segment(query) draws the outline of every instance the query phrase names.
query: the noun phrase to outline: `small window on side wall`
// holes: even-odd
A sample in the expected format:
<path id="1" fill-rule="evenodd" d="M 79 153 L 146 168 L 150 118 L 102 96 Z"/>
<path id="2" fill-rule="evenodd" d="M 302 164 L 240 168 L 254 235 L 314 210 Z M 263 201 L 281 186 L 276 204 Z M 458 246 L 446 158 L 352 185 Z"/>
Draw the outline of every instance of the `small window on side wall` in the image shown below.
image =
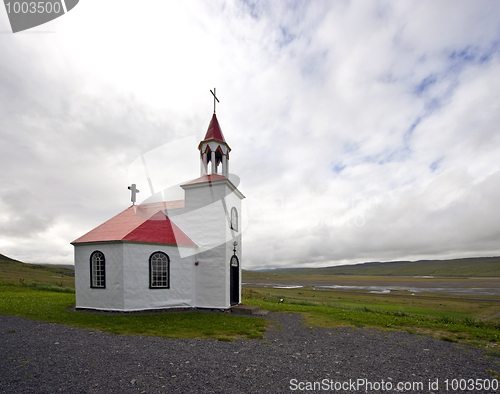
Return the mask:
<path id="1" fill-rule="evenodd" d="M 149 260 L 150 276 L 150 289 L 163 288 L 169 288 L 169 282 L 170 278 L 169 271 L 169 257 L 165 253 L 161 252 L 156 252 L 151 255 Z"/>
<path id="2" fill-rule="evenodd" d="M 105 257 L 103 253 L 99 251 L 95 251 L 91 254 L 90 261 L 90 282 L 91 288 L 105 288 Z"/>
<path id="3" fill-rule="evenodd" d="M 234 206 L 231 210 L 231 229 L 235 231 L 238 231 L 238 213 L 236 208 Z"/>

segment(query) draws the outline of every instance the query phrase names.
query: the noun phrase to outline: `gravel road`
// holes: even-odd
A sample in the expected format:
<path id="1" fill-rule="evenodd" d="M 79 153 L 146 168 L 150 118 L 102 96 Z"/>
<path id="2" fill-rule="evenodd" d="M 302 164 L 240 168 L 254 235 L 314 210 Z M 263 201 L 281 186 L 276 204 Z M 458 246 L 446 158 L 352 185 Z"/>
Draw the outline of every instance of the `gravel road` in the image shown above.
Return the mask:
<path id="1" fill-rule="evenodd" d="M 479 349 L 401 332 L 387 332 L 370 329 L 341 328 L 337 329 L 308 328 L 298 314 L 269 314 L 267 318 L 275 321 L 262 340 L 238 340 L 231 342 L 194 339 L 172 339 L 138 336 L 121 336 L 28 320 L 11 316 L 0 316 L 0 393 L 243 393 L 348 392 L 358 393 L 397 392 L 398 383 L 406 383 L 406 389 L 398 392 L 417 393 L 500 392 L 481 390 L 475 385 L 473 390 L 453 390 L 453 386 L 466 383 L 457 379 L 474 379 L 466 384 L 476 384 L 475 379 L 487 379 L 489 383 L 493 377 L 487 370 L 500 371 L 500 358 L 488 359 Z M 438 380 L 438 388 L 428 386 Z M 448 378 L 448 391 L 445 384 Z"/>

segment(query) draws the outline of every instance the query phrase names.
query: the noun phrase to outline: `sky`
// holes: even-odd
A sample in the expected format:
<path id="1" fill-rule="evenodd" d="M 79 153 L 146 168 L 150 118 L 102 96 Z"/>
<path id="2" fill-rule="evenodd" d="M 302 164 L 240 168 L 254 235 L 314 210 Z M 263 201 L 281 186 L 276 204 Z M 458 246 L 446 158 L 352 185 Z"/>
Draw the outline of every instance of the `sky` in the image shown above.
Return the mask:
<path id="1" fill-rule="evenodd" d="M 155 157 L 150 166 L 156 185 L 173 185 L 199 176 L 198 142 L 204 137 L 213 112 L 212 88 L 217 87 L 219 124 L 231 149 L 229 170 L 241 179 L 240 189 L 246 197 L 242 268 L 249 269 L 328 266 L 375 261 L 435 259 L 500 255 L 500 1 L 340 1 L 167 1 L 83 0 L 65 16 L 23 32 L 12 34 L 6 12 L 0 8 L 0 253 L 28 263 L 73 264 L 73 240 L 130 206 L 129 184 L 137 182 L 135 169 L 141 157 Z M 148 197 L 148 189 L 139 187 L 142 200 Z"/>

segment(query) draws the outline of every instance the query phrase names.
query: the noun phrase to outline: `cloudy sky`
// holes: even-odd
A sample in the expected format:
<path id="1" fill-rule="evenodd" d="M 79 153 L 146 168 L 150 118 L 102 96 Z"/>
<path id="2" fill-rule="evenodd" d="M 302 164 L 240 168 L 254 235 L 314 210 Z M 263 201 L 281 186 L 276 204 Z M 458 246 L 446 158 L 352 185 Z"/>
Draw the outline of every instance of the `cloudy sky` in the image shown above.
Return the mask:
<path id="1" fill-rule="evenodd" d="M 197 142 L 205 135 L 214 107 L 210 90 L 215 86 L 220 100 L 216 113 L 231 150 L 230 170 L 241 178 L 248 219 L 244 234 L 243 267 L 249 269 L 301 266 L 325 266 L 357 262 L 500 255 L 500 3 L 496 1 L 184 1 L 82 0 L 72 11 L 52 22 L 12 35 L 6 12 L 0 8 L 0 253 L 30 263 L 73 263 L 73 249 L 70 242 L 131 205 L 127 186 L 134 181 L 134 166 L 142 155 L 178 151 L 164 159 L 165 171 L 156 171 L 154 182 L 171 185 L 197 176 Z M 148 197 L 146 188 L 139 197 Z"/>

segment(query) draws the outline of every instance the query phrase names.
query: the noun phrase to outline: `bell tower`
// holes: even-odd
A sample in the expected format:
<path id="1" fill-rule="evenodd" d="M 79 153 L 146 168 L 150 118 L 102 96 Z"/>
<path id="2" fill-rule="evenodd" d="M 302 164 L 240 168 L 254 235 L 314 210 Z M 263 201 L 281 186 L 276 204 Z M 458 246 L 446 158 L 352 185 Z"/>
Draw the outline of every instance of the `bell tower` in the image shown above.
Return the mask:
<path id="1" fill-rule="evenodd" d="M 219 100 L 216 95 L 216 89 L 210 91 L 214 98 L 214 112 L 205 137 L 200 143 L 198 147 L 200 151 L 200 176 L 218 174 L 227 178 L 229 173 L 228 164 L 230 148 L 225 140 L 216 116 L 216 104 Z M 219 172 L 219 165 L 222 164 L 222 168 Z"/>
<path id="2" fill-rule="evenodd" d="M 210 122 L 208 129 L 204 138 L 200 143 L 198 147 L 200 151 L 200 176 L 215 174 L 218 174 L 228 178 L 229 170 L 229 153 L 231 149 L 225 140 L 215 113 L 214 113 Z"/>

